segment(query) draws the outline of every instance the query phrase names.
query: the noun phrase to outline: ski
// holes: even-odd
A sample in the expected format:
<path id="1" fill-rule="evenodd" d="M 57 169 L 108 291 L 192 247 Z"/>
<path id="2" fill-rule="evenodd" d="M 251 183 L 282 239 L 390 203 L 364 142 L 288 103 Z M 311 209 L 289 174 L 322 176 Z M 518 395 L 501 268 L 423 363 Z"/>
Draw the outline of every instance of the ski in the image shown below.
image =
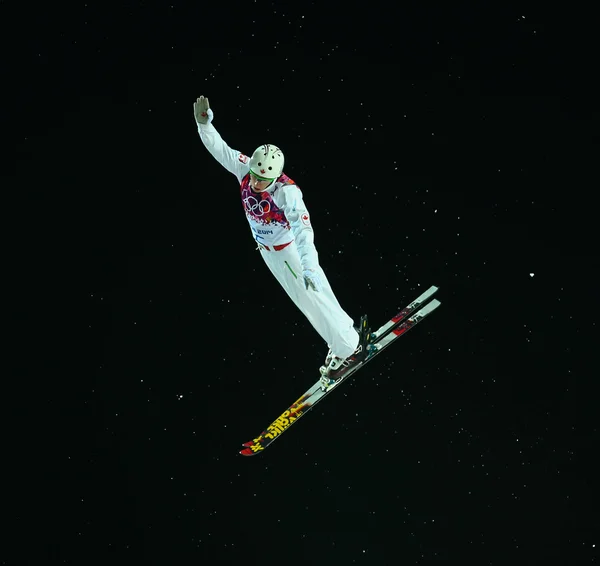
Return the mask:
<path id="1" fill-rule="evenodd" d="M 368 352 L 365 359 L 349 367 L 339 380 L 325 390 L 321 388 L 320 379 L 265 429 L 261 434 L 252 440 L 243 444 L 244 449 L 239 452 L 244 456 L 252 456 L 260 453 L 273 442 L 294 423 L 304 415 L 333 390 L 396 340 L 415 326 L 442 304 L 436 299 L 429 301 L 438 289 L 435 285 L 431 287 L 390 319 L 375 332 L 371 332 L 371 340 L 367 348 Z"/>

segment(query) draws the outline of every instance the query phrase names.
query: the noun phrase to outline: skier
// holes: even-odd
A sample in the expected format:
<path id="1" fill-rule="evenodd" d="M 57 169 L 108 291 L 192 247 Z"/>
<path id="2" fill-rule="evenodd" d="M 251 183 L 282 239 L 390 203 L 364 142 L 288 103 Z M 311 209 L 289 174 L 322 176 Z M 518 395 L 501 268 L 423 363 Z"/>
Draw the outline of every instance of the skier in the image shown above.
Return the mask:
<path id="1" fill-rule="evenodd" d="M 301 190 L 283 171 L 284 159 L 282 151 L 276 146 L 269 144 L 262 145 L 256 149 L 250 158 L 228 146 L 212 124 L 214 115 L 207 98 L 201 95 L 194 104 L 194 112 L 199 135 L 208 152 L 226 169 L 236 177 L 241 186 L 241 198 L 243 207 L 253 235 L 265 263 L 289 296 L 329 346 L 324 366 L 320 368 L 322 390 L 329 389 L 341 378 L 345 368 L 365 358 L 368 334 L 366 315 L 362 317 L 358 329 L 353 326 L 353 320 L 341 307 L 319 263 L 309 214 L 304 202 Z"/>

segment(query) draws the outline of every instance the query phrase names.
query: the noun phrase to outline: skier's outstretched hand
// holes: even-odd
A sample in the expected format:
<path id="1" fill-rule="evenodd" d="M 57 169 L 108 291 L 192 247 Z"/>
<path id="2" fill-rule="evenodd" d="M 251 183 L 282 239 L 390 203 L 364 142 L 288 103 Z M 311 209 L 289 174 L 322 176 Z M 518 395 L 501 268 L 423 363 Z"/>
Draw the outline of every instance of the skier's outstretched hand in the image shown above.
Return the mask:
<path id="1" fill-rule="evenodd" d="M 209 99 L 201 95 L 194 104 L 194 113 L 196 121 L 201 124 L 207 124 L 212 117 L 209 113 L 212 115 L 212 111 L 210 111 Z"/>
<path id="2" fill-rule="evenodd" d="M 303 272 L 303 276 L 305 284 L 307 290 L 310 288 L 316 292 L 320 292 L 322 289 L 322 284 L 319 276 L 317 272 L 311 269 L 305 269 Z"/>

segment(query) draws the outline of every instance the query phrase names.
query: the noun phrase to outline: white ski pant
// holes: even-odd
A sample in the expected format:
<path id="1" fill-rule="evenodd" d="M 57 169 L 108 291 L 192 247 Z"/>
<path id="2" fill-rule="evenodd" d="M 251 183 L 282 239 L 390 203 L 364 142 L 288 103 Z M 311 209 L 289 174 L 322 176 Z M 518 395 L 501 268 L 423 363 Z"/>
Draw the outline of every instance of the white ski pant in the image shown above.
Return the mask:
<path id="1" fill-rule="evenodd" d="M 320 266 L 316 270 L 322 283 L 322 289 L 318 292 L 311 289 L 306 289 L 302 273 L 302 268 L 296 244 L 293 240 L 289 245 L 277 252 L 271 246 L 269 251 L 259 244 L 260 252 L 267 266 L 295 304 L 306 317 L 331 349 L 333 354 L 341 358 L 347 358 L 355 351 L 358 345 L 359 337 L 353 325 L 353 319 L 343 310 L 335 296 L 324 272 Z"/>

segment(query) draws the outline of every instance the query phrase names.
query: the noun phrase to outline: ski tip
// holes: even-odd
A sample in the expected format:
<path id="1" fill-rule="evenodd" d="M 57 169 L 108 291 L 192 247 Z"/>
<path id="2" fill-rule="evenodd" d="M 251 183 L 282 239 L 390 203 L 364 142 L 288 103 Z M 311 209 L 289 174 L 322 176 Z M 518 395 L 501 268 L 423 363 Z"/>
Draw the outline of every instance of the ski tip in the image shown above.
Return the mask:
<path id="1" fill-rule="evenodd" d="M 239 454 L 243 455 L 244 456 L 252 456 L 256 454 L 252 449 L 248 447 L 240 451 Z"/>
<path id="2" fill-rule="evenodd" d="M 242 446 L 247 447 L 251 447 L 254 443 L 254 441 L 249 441 L 244 443 L 243 442 Z"/>

